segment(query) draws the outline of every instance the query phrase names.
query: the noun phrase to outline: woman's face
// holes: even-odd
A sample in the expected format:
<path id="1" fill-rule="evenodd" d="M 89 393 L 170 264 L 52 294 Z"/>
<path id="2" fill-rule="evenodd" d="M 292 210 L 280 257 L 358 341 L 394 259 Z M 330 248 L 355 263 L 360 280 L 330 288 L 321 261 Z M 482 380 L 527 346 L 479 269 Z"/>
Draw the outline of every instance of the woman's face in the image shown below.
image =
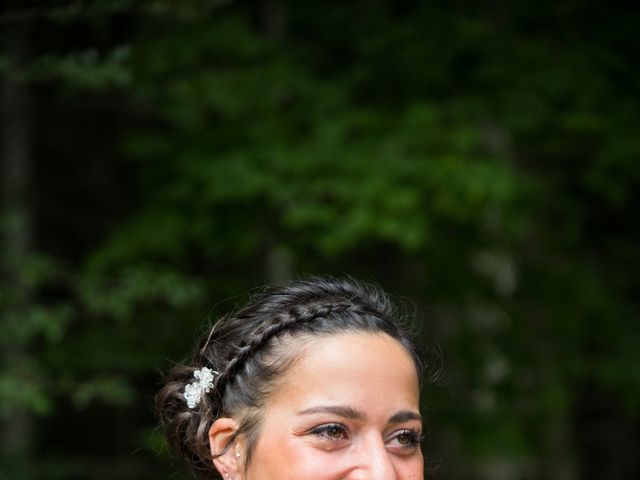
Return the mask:
<path id="1" fill-rule="evenodd" d="M 423 430 L 419 410 L 419 389 L 415 367 L 410 356 L 397 341 L 384 334 L 349 333 L 314 339 L 306 343 L 300 359 L 285 374 L 282 383 L 266 402 L 259 436 L 251 462 L 246 472 L 246 480 L 409 480 L 423 479 L 423 458 L 419 442 Z"/>

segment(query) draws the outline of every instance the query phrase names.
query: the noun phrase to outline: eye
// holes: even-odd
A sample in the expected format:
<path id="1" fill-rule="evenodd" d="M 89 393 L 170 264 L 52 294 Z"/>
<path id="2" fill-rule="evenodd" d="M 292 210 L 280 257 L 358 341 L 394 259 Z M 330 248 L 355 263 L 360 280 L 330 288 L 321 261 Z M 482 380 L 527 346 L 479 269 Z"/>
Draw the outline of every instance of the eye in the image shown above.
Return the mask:
<path id="1" fill-rule="evenodd" d="M 404 431 L 400 433 L 399 433 L 396 438 L 397 442 L 402 445 L 408 445 L 417 443 L 417 436 L 415 432 L 411 431 Z"/>
<path id="2" fill-rule="evenodd" d="M 405 449 L 413 449 L 420 444 L 422 438 L 420 434 L 416 430 L 410 429 L 403 429 L 395 433 L 390 439 L 388 443 L 393 446 Z"/>
<path id="3" fill-rule="evenodd" d="M 321 425 L 311 430 L 311 433 L 323 438 L 331 440 L 340 440 L 348 438 L 347 431 L 346 427 L 340 424 L 324 424 L 326 425 Z"/>

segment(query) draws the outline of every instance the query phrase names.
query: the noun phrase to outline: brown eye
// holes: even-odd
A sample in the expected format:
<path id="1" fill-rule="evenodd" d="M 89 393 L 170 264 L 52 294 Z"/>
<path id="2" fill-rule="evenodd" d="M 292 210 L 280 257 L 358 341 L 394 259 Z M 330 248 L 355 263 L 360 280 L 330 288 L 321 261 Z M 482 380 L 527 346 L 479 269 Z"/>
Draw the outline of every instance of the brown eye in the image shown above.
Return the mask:
<path id="1" fill-rule="evenodd" d="M 409 429 L 407 430 L 403 430 L 399 432 L 391 439 L 392 441 L 391 443 L 399 446 L 408 448 L 415 446 L 420 443 L 421 439 L 419 433 L 413 430 Z"/>
<path id="2" fill-rule="evenodd" d="M 332 440 L 339 440 L 347 438 L 347 433 L 346 429 L 343 425 L 337 424 L 326 424 L 318 427 L 312 430 L 313 434 Z"/>

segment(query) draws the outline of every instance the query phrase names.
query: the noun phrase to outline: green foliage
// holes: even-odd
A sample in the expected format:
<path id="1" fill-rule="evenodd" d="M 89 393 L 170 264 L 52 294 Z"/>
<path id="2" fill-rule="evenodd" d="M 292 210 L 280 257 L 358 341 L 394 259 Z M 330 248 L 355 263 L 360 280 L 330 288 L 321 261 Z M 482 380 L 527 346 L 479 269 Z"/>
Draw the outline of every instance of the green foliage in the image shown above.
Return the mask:
<path id="1" fill-rule="evenodd" d="M 131 387 L 125 380 L 117 378 L 98 378 L 85 382 L 77 386 L 72 393 L 71 398 L 75 406 L 80 409 L 86 407 L 97 399 L 101 400 L 105 403 L 117 406 L 126 405 L 130 403 L 135 397 Z"/>
<path id="2" fill-rule="evenodd" d="M 76 224 L 83 206 L 73 206 L 64 223 L 46 203 L 58 200 L 42 179 L 39 247 L 24 257 L 6 255 L 7 274 L 0 285 L 0 345 L 21 352 L 20 359 L 0 369 L 0 409 L 5 418 L 19 407 L 54 418 L 68 406 L 77 414 L 97 408 L 146 415 L 157 382 L 152 372 L 182 358 L 212 305 L 233 298 L 209 312 L 212 320 L 241 301 L 236 295 L 283 273 L 347 273 L 372 279 L 428 308 L 425 342 L 436 336 L 446 354 L 447 388 L 425 392 L 437 427 L 446 431 L 464 465 L 446 478 L 473 478 L 474 466 L 485 461 L 535 464 L 535 475 L 524 467 L 513 478 L 555 478 L 556 462 L 540 460 L 559 451 L 591 472 L 588 452 L 572 457 L 590 431 L 579 419 L 595 410 L 617 425 L 633 423 L 640 412 L 639 328 L 637 290 L 640 261 L 635 207 L 638 201 L 638 79 L 634 62 L 638 16 L 586 3 L 523 2 L 479 8 L 472 2 L 443 7 L 429 2 L 362 2 L 318 6 L 301 2 L 160 1 L 97 2 L 47 10 L 46 23 L 82 31 L 81 40 L 60 30 L 59 45 L 40 45 L 32 61 L 17 65 L 6 52 L 0 56 L 0 69 L 21 82 L 66 92 L 64 107 L 42 95 L 55 114 L 40 118 L 43 133 L 65 116 L 77 148 L 69 162 L 87 163 L 84 182 L 102 198 L 83 235 Z M 47 172 L 47 154 L 62 165 L 69 165 L 54 145 L 64 140 L 43 135 L 35 164 Z M 156 431 L 140 441 L 132 427 L 122 436 L 135 439 L 156 462 L 166 462 Z M 58 243 L 71 244 L 78 252 L 56 253 Z M 84 125 L 94 108 L 100 127 Z M 64 178 L 60 189 L 79 183 L 77 178 Z M 151 419 L 136 431 L 150 432 Z M 51 461 L 67 473 L 64 460 Z"/>
<path id="3" fill-rule="evenodd" d="M 96 49 L 91 49 L 62 56 L 51 55 L 39 57 L 29 68 L 20 72 L 19 77 L 22 81 L 43 82 L 55 82 L 74 89 L 89 89 L 93 90 L 117 87 L 126 87 L 131 81 L 130 72 L 126 65 L 129 54 L 128 46 L 121 46 L 115 48 L 102 58 Z"/>

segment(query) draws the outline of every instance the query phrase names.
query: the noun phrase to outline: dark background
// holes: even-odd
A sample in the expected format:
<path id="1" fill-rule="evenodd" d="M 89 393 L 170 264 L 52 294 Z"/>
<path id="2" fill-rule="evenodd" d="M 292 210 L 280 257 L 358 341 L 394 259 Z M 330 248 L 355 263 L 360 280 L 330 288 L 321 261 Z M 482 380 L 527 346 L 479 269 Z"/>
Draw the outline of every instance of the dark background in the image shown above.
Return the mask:
<path id="1" fill-rule="evenodd" d="M 189 478 L 164 448 L 151 408 L 161 372 L 184 356 L 209 320 L 243 302 L 249 288 L 305 274 L 347 274 L 376 282 L 418 310 L 426 345 L 440 345 L 445 370 L 437 386 L 426 386 L 424 409 L 430 433 L 425 450 L 433 479 L 513 480 L 631 479 L 639 477 L 640 347 L 640 254 L 639 15 L 634 7 L 596 1 L 343 1 L 99 0 L 93 1 L 5 2 L 0 15 L 2 110 L 0 333 L 0 479 L 80 479 Z"/>

